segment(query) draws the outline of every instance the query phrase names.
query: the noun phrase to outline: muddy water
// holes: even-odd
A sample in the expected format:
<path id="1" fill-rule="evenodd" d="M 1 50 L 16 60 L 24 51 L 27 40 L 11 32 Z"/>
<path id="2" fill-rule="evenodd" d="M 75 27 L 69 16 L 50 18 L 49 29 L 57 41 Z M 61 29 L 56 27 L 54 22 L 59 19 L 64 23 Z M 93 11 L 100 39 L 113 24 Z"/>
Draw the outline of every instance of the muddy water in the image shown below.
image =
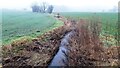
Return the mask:
<path id="1" fill-rule="evenodd" d="M 67 59 L 68 49 L 69 51 L 68 47 L 70 43 L 69 42 L 71 37 L 73 36 L 74 32 L 75 31 L 70 31 L 72 32 L 67 33 L 61 41 L 58 52 L 57 53 L 54 57 L 52 61 L 49 66 L 49 67 L 52 66 L 67 66 L 68 64 L 67 65 L 68 61 Z"/>

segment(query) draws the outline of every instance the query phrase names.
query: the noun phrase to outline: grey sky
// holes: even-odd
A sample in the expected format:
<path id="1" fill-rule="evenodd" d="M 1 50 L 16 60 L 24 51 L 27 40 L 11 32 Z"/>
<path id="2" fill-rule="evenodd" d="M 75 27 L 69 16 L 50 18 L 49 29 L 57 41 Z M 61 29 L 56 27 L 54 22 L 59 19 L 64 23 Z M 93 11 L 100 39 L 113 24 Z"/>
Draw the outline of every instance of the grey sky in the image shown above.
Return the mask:
<path id="1" fill-rule="evenodd" d="M 26 8 L 30 8 L 31 4 L 35 2 L 42 3 L 42 2 L 46 2 L 50 4 L 52 4 L 56 6 L 57 6 L 55 9 L 55 10 L 59 9 L 57 8 L 58 7 L 63 8 L 62 7 L 64 8 L 62 9 L 63 11 L 65 7 L 66 8 L 69 10 L 80 11 L 98 11 L 107 10 L 113 8 L 113 7 L 118 5 L 119 0 L 1 0 L 0 3 L 0 8 L 4 8 L 15 9 L 19 9 L 17 8 L 21 9 Z"/>

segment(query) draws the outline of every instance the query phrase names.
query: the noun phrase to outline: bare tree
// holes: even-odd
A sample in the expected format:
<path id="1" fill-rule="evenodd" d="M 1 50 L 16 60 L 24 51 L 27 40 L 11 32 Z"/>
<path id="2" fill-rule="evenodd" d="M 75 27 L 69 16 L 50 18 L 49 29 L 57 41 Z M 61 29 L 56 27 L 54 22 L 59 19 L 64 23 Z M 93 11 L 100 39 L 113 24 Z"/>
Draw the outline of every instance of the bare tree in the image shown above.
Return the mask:
<path id="1" fill-rule="evenodd" d="M 40 8 L 42 11 L 42 13 L 45 13 L 48 6 L 49 5 L 45 2 L 43 2 L 40 7 L 42 8 Z"/>
<path id="2" fill-rule="evenodd" d="M 54 6 L 53 8 L 53 5 L 49 5 L 47 9 L 47 12 L 51 14 L 53 10 Z"/>
<path id="3" fill-rule="evenodd" d="M 39 5 L 36 3 L 33 4 L 32 7 L 31 7 L 33 12 L 37 12 L 44 13 L 49 12 L 47 13 L 52 13 L 53 9 L 53 6 L 51 5 L 49 5 L 45 2 L 44 2 Z"/>
<path id="4" fill-rule="evenodd" d="M 34 3 L 31 7 L 33 12 L 39 12 L 39 7 L 37 3 Z"/>

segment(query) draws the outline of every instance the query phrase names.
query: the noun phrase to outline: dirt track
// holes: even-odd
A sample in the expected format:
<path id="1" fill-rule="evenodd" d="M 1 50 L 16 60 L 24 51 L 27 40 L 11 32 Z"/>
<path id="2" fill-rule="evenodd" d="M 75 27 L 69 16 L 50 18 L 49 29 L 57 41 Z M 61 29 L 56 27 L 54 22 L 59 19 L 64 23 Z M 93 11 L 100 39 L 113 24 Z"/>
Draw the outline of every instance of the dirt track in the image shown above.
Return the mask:
<path id="1" fill-rule="evenodd" d="M 63 26 L 48 32 L 44 34 L 44 35 L 32 40 L 33 41 L 28 41 L 26 40 L 12 43 L 11 45 L 5 46 L 3 48 L 3 66 L 18 66 L 16 67 L 23 66 L 27 66 L 25 65 L 32 66 L 48 66 L 50 63 L 53 57 L 57 53 L 59 45 L 60 45 L 61 40 L 65 35 L 67 33 L 71 31 L 72 30 L 74 30 L 76 33 L 70 40 L 69 42 L 71 43 L 69 46 L 70 51 L 68 54 L 68 61 L 69 59 L 68 65 L 71 66 L 79 65 L 80 66 L 86 65 L 101 66 L 118 66 L 118 65 L 120 62 L 119 57 L 120 53 L 119 52 L 120 46 L 116 46 L 110 47 L 108 48 L 103 46 L 102 42 L 100 41 L 98 36 L 95 34 L 89 32 L 91 31 L 87 28 L 86 27 L 87 24 L 86 23 L 87 21 L 86 20 L 76 21 L 71 20 L 67 20 L 62 17 L 60 20 L 64 21 L 65 25 Z M 80 24 L 75 24 L 75 22 L 77 22 Z"/>

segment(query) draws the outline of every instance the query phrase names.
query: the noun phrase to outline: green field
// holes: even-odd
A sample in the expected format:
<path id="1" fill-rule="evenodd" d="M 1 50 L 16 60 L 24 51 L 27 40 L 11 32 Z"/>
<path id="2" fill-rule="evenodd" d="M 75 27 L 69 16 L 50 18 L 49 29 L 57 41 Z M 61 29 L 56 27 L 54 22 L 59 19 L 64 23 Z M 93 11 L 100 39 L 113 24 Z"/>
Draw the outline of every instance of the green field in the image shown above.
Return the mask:
<path id="1" fill-rule="evenodd" d="M 0 8 L 0 45 L 2 45 L 2 12 Z"/>
<path id="2" fill-rule="evenodd" d="M 29 37 L 33 38 L 42 34 L 50 30 L 51 30 L 56 27 L 63 25 L 63 23 L 61 23 L 61 21 L 56 20 L 52 15 L 48 14 L 44 14 L 28 12 L 19 11 L 3 10 L 2 13 L 2 40 L 3 44 L 7 44 L 12 42 L 12 41 L 22 37 Z M 117 15 L 119 14 L 115 13 L 97 13 L 81 12 L 64 12 L 59 14 L 61 14 L 61 15 L 66 17 L 67 18 L 71 18 L 77 20 L 82 18 L 83 19 L 91 19 L 96 20 L 94 19 L 99 18 L 102 24 L 102 29 L 101 33 L 102 35 L 106 35 L 106 34 L 115 36 L 117 32 L 116 26 L 117 26 L 118 17 Z"/>
<path id="3" fill-rule="evenodd" d="M 3 10 L 2 13 L 2 40 L 3 44 L 7 44 L 12 42 L 12 41 L 21 37 L 27 36 L 30 37 L 35 37 L 44 33 L 52 29 L 62 25 L 63 23 L 60 22 L 62 21 L 59 21 L 54 18 L 53 17 L 52 15 L 48 14 L 43 14 L 37 13 L 18 11 L 7 10 Z"/>
<path id="4" fill-rule="evenodd" d="M 118 19 L 118 13 L 108 13 L 110 12 L 106 13 L 108 12 L 104 13 L 100 12 L 102 13 L 99 12 L 97 13 L 83 12 L 65 12 L 60 14 L 64 16 L 67 18 L 71 18 L 76 20 L 79 19 L 83 18 L 86 19 L 92 19 L 96 20 L 94 19 L 99 18 L 102 24 L 102 34 L 106 34 L 107 32 L 107 34 L 116 35 L 117 30 L 116 30 Z"/>
<path id="5" fill-rule="evenodd" d="M 105 46 L 109 46 L 118 45 L 116 44 L 117 42 L 117 38 L 116 40 L 118 33 L 117 35 L 118 31 L 118 27 L 117 29 L 118 23 L 118 13 L 111 13 L 107 12 L 109 13 L 105 12 L 107 13 L 101 13 L 103 12 L 99 13 L 101 12 L 96 13 L 82 12 L 65 12 L 67 13 L 62 13 L 60 14 L 66 17 L 66 18 L 70 18 L 76 20 L 82 19 L 86 19 L 93 20 L 93 22 L 96 20 L 100 20 L 101 24 L 102 24 L 102 28 L 100 33 L 100 37 Z"/>

